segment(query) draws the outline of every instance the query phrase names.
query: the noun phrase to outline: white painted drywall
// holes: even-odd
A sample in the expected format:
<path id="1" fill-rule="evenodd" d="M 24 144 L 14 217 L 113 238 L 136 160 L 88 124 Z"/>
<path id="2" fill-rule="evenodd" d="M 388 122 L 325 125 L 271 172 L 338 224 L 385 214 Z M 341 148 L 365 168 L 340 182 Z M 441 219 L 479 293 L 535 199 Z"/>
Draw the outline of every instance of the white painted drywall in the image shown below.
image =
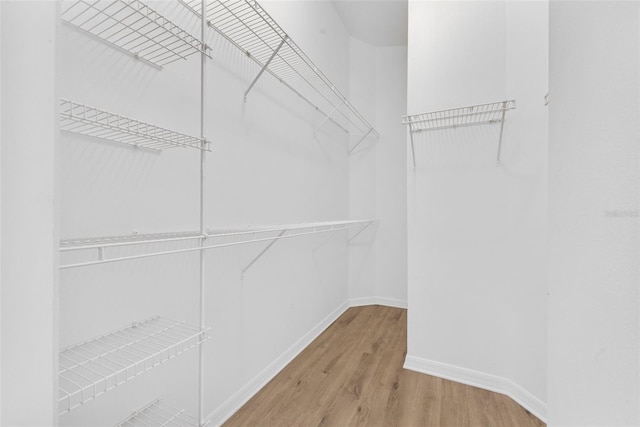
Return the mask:
<path id="1" fill-rule="evenodd" d="M 205 135 L 215 143 L 207 157 L 207 227 L 241 226 L 345 219 L 358 214 L 376 216 L 376 199 L 366 200 L 371 208 L 365 212 L 350 211 L 350 168 L 354 161 L 347 156 L 347 143 L 354 142 L 328 122 L 314 135 L 323 118 L 285 87 L 265 73 L 243 103 L 243 93 L 259 70 L 244 55 L 210 30 L 208 42 L 214 59 L 207 62 L 206 77 L 207 106 Z M 241 271 L 260 253 L 267 243 L 216 250 L 206 253 L 206 324 L 212 327 L 212 339 L 205 344 L 205 415 L 212 414 L 218 422 L 276 369 L 296 347 L 347 305 L 350 280 L 362 280 L 349 274 L 349 251 L 370 251 L 376 236 L 374 227 L 358 236 L 358 246 L 348 247 L 346 231 L 280 240 L 242 275 Z M 62 238 L 198 229 L 198 151 L 166 150 L 159 155 L 64 134 L 61 139 Z M 197 324 L 198 291 L 197 254 L 190 253 L 63 271 L 61 275 L 60 345 L 68 345 L 156 313 Z M 60 33 L 60 96 L 192 134 L 198 133 L 199 63 L 197 56 L 168 66 L 160 73 L 65 27 Z M 261 4 L 327 75 L 375 125 L 376 103 L 368 103 L 376 91 L 376 51 L 362 64 L 363 80 L 372 85 L 352 92 L 350 37 L 330 2 L 267 2 Z M 191 351 L 60 418 L 63 425 L 113 424 L 160 394 L 196 414 L 197 351 Z M 177 2 L 152 2 L 152 6 L 197 35 L 198 21 Z M 361 189 L 375 195 L 374 183 L 363 182 Z M 402 216 L 402 206 L 392 208 L 394 216 Z M 375 152 L 369 142 L 362 147 Z M 392 105 L 399 110 L 400 99 Z"/>
<path id="2" fill-rule="evenodd" d="M 368 137 L 349 158 L 349 215 L 354 218 L 359 217 L 376 217 L 377 197 L 376 191 L 377 179 L 376 157 L 377 153 L 376 146 L 380 139 L 373 137 Z M 378 95 L 376 88 L 376 47 L 357 39 L 351 38 L 350 43 L 350 94 L 363 100 L 364 115 L 375 118 Z M 349 281 L 349 298 L 354 301 L 361 301 L 365 298 L 375 296 L 377 255 L 374 245 L 366 244 L 372 238 L 377 238 L 377 231 L 383 224 L 376 224 L 366 235 L 358 237 L 352 244 L 349 261 L 350 276 Z M 355 146 L 360 137 L 354 135 L 350 140 L 351 146 Z"/>
<path id="3" fill-rule="evenodd" d="M 1 154 L 2 150 L 2 118 L 3 120 L 2 112 L 2 81 L 2 32 L 0 29 L 0 190 L 2 187 L 2 158 Z M 0 333 L 2 330 L 2 256 L 2 201 L 2 197 L 0 194 Z M 2 384 L 2 340 L 0 336 L 0 384 Z M 2 395 L 2 388 L 0 385 L 0 420 L 2 420 L 2 408 L 3 404 Z M 0 3 L 0 24 L 2 21 L 2 3 Z"/>
<path id="4" fill-rule="evenodd" d="M 552 1 L 550 7 L 549 204 L 550 247 L 549 294 L 549 357 L 548 361 L 549 423 L 554 426 L 630 426 L 640 424 L 639 319 L 638 263 L 639 247 L 638 233 L 639 185 L 638 142 L 640 137 L 639 78 L 639 7 L 637 2 L 574 2 Z"/>
<path id="5" fill-rule="evenodd" d="M 408 155 L 408 296 L 409 306 L 407 367 L 509 393 L 539 416 L 544 417 L 545 384 L 546 280 L 546 115 L 543 103 L 547 82 L 547 6 L 545 2 L 409 2 L 408 86 L 407 111 L 411 114 L 517 98 L 518 109 L 507 113 L 503 137 L 502 166 L 496 167 L 499 126 L 489 125 L 422 133 L 415 136 L 416 166 L 413 170 L 410 149 Z"/>
<path id="6" fill-rule="evenodd" d="M 368 116 L 375 117 L 379 138 L 367 137 L 350 157 L 349 173 L 350 197 L 350 217 L 376 217 L 379 221 L 373 234 L 360 236 L 352 241 L 350 255 L 350 285 L 349 298 L 353 304 L 381 304 L 404 307 L 407 303 L 406 260 L 407 237 L 406 226 L 406 131 L 401 123 L 406 107 L 406 47 L 375 47 L 356 39 L 351 40 L 351 94 L 364 100 L 363 105 Z M 353 138 L 351 143 L 355 146 L 358 138 Z"/>
<path id="7" fill-rule="evenodd" d="M 2 258 L 1 333 L 2 341 L 1 424 L 9 426 L 43 426 L 56 424 L 57 408 L 55 401 L 57 393 L 56 298 L 57 274 L 55 192 L 56 131 L 57 127 L 55 81 L 55 50 L 57 23 L 55 2 L 17 2 L 3 2 L 0 28 L 1 34 L 2 138 L 2 202 Z"/>
<path id="8" fill-rule="evenodd" d="M 376 88 L 377 104 L 376 117 L 377 129 L 382 135 L 375 149 L 376 163 L 376 218 L 380 219 L 375 239 L 376 257 L 375 272 L 376 281 L 374 294 L 382 304 L 403 306 L 407 305 L 407 206 L 406 175 L 406 130 L 401 122 L 401 116 L 406 113 L 407 87 L 407 50 L 405 46 L 398 47 L 378 47 L 376 53 Z"/>

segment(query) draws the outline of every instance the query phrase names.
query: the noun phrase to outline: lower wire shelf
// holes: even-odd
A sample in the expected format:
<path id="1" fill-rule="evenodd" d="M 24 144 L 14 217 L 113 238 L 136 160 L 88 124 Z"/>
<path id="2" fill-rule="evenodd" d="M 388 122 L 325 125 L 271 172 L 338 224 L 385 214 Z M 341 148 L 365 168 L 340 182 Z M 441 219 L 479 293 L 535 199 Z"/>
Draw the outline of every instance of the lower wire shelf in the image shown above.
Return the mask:
<path id="1" fill-rule="evenodd" d="M 61 351 L 59 357 L 59 415 L 64 414 L 80 406 L 96 397 L 202 343 L 209 338 L 209 329 L 203 329 L 181 322 L 172 320 L 159 316 L 155 316 L 90 340 L 67 348 Z"/>
<path id="2" fill-rule="evenodd" d="M 117 424 L 116 427 L 158 426 L 200 427 L 200 425 L 195 418 L 185 413 L 185 411 L 174 407 L 161 399 L 157 399 L 140 409 L 134 412 L 128 417 Z"/>

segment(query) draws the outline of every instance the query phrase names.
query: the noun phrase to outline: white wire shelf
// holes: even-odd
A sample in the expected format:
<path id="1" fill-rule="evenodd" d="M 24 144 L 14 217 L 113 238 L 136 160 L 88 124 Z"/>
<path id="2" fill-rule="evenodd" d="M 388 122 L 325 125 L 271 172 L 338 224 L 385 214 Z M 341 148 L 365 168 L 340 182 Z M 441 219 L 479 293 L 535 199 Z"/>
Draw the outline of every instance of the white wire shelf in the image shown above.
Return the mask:
<path id="1" fill-rule="evenodd" d="M 229 227 L 222 229 L 208 229 L 204 235 L 196 232 L 179 232 L 88 238 L 64 240 L 60 241 L 60 252 L 64 253 L 84 251 L 90 251 L 95 254 L 95 258 L 88 261 L 65 263 L 61 260 L 60 269 L 74 268 L 141 258 L 213 249 L 259 242 L 274 242 L 278 240 L 300 236 L 360 228 L 357 232 L 349 238 L 349 242 L 378 220 L 351 220 L 347 221 L 336 221 L 256 226 L 240 227 Z M 109 251 L 132 246 L 139 247 L 138 253 L 127 255 L 121 255 L 111 256 Z M 188 248 L 168 249 L 158 246 L 166 243 L 179 242 L 191 243 Z"/>
<path id="2" fill-rule="evenodd" d="M 136 427 L 159 426 L 196 427 L 200 427 L 199 422 L 193 417 L 185 413 L 185 411 L 177 408 L 160 399 L 156 399 L 147 405 L 134 412 L 128 417 L 116 425 L 116 427 Z"/>
<path id="3" fill-rule="evenodd" d="M 206 4 L 206 16 L 209 26 L 251 58 L 261 69 L 245 93 L 245 99 L 265 70 L 326 117 L 316 131 L 327 121 L 331 121 L 345 132 L 360 135 L 362 139 L 370 135 L 380 136 L 373 127 L 339 90 L 275 21 L 255 0 L 208 0 Z M 201 0 L 182 0 L 194 13 L 200 16 L 201 10 Z"/>
<path id="4" fill-rule="evenodd" d="M 151 369 L 200 344 L 208 338 L 207 331 L 187 324 L 156 316 L 141 322 L 134 322 L 133 324 L 74 346 L 69 347 L 61 351 L 59 357 L 59 414 L 64 414 L 88 402 L 123 383 Z"/>
<path id="5" fill-rule="evenodd" d="M 410 125 L 410 132 L 419 132 L 482 124 L 495 123 L 503 120 L 503 112 L 508 110 L 515 109 L 515 100 L 504 101 L 463 107 L 453 109 L 436 111 L 412 115 L 403 116 L 403 124 Z"/>
<path id="6" fill-rule="evenodd" d="M 516 108 L 516 100 L 506 100 L 504 101 L 462 107 L 404 116 L 403 119 L 403 124 L 408 125 L 411 140 L 413 161 L 414 167 L 416 166 L 413 134 L 422 132 L 455 128 L 469 126 L 486 124 L 501 123 L 497 160 L 500 165 L 500 156 L 503 128 L 506 111 L 511 110 Z"/>
<path id="7" fill-rule="evenodd" d="M 174 131 L 107 111 L 65 99 L 60 99 L 60 130 L 109 141 L 152 150 L 159 150 L 178 147 L 183 147 L 208 150 L 209 142 L 203 139 Z"/>
<path id="8" fill-rule="evenodd" d="M 128 235 L 110 236 L 90 238 L 69 239 L 60 241 L 60 245 L 61 251 L 70 250 L 75 250 L 92 249 L 101 247 L 105 248 L 108 247 L 130 245 L 164 242 L 186 240 L 197 240 L 203 236 L 197 232 L 170 232 L 168 233 L 134 234 Z"/>
<path id="9" fill-rule="evenodd" d="M 63 0 L 62 20 L 65 24 L 89 36 L 105 43 L 120 51 L 128 54 L 156 68 L 160 69 L 164 66 L 197 53 L 205 51 L 204 45 L 196 38 L 146 5 L 141 0 Z"/>

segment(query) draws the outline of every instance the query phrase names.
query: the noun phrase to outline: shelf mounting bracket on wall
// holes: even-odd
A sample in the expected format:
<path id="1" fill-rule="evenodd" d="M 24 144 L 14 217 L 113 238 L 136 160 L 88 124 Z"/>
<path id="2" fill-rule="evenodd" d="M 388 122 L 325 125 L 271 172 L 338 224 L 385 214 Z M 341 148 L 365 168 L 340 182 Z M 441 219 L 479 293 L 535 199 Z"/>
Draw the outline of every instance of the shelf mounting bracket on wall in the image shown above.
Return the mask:
<path id="1" fill-rule="evenodd" d="M 241 276 L 244 277 L 244 274 L 274 245 L 288 230 L 289 229 L 283 229 L 278 235 L 274 237 L 272 241 L 251 261 L 241 270 Z"/>
<path id="2" fill-rule="evenodd" d="M 498 102 L 468 106 L 453 109 L 436 111 L 411 115 L 403 116 L 403 124 L 408 125 L 411 143 L 413 164 L 416 168 L 416 163 L 413 134 L 428 131 L 439 130 L 469 126 L 485 124 L 501 123 L 498 145 L 497 160 L 498 167 L 501 163 L 501 150 L 506 110 L 511 110 L 516 108 L 516 100 L 506 100 Z"/>
<path id="3" fill-rule="evenodd" d="M 413 165 L 413 166 L 415 170 L 416 165 L 415 152 L 414 144 L 413 131 L 412 123 L 408 122 L 409 128 L 409 132 L 411 145 L 411 149 Z"/>
<path id="4" fill-rule="evenodd" d="M 368 137 L 371 132 L 372 132 L 373 128 L 370 128 L 367 132 L 362 135 L 362 136 L 355 145 L 348 150 L 348 154 L 352 154 L 355 149 Z"/>
<path id="5" fill-rule="evenodd" d="M 508 101 L 504 101 L 502 107 L 502 111 L 500 121 L 500 129 L 498 146 L 497 157 L 497 165 L 500 166 L 501 164 L 501 150 L 503 134 L 505 117 L 507 102 Z"/>
<path id="6" fill-rule="evenodd" d="M 316 135 L 318 132 L 324 125 L 327 121 L 331 120 L 333 115 L 339 108 L 342 104 L 346 102 L 346 100 L 341 100 L 332 110 L 329 114 L 327 114 L 321 123 L 314 130 L 313 134 Z"/>
<path id="7" fill-rule="evenodd" d="M 285 36 L 282 40 L 264 65 L 254 79 L 244 94 L 244 101 L 246 102 L 248 94 L 264 72 L 268 68 L 270 64 L 281 48 L 288 39 L 288 36 Z M 249 52 L 246 54 L 250 56 Z"/>
<path id="8" fill-rule="evenodd" d="M 348 239 L 348 243 L 350 243 L 359 235 L 366 230 L 369 226 L 375 222 L 376 221 L 372 220 L 367 223 L 355 233 L 354 234 L 354 235 L 349 238 Z"/>

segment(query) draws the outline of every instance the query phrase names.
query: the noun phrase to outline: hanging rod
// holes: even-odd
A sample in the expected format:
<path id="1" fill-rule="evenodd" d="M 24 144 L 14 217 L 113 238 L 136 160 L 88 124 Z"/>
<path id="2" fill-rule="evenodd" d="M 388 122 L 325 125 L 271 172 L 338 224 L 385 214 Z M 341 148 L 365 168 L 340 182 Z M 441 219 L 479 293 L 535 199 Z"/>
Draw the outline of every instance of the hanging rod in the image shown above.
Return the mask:
<path id="1" fill-rule="evenodd" d="M 209 151 L 209 141 L 160 127 L 103 110 L 65 99 L 60 99 L 60 129 L 64 131 L 147 149 L 158 150 L 176 147 L 184 147 L 200 149 Z"/>
<path id="2" fill-rule="evenodd" d="M 516 100 L 506 100 L 504 101 L 469 106 L 404 116 L 402 124 L 409 126 L 409 130 L 412 152 L 413 165 L 416 166 L 415 153 L 413 134 L 428 131 L 439 130 L 484 124 L 501 123 L 497 157 L 498 166 L 500 164 L 500 160 L 503 130 L 506 111 L 511 110 L 516 108 Z"/>
<path id="3" fill-rule="evenodd" d="M 228 247 L 259 242 L 269 242 L 306 235 L 331 232 L 360 227 L 367 227 L 378 220 L 351 220 L 349 221 L 339 221 L 287 224 L 272 226 L 253 226 L 244 228 L 210 229 L 204 234 L 200 234 L 193 232 L 169 233 L 162 233 L 128 236 L 115 236 L 83 239 L 61 240 L 59 249 L 61 253 L 84 251 L 95 251 L 96 259 L 82 262 L 65 264 L 61 262 L 59 268 L 64 269 L 158 256 Z M 140 249 L 145 251 L 133 255 L 109 257 L 109 253 L 112 249 L 121 247 L 159 244 L 179 241 L 192 242 L 192 246 L 187 248 L 172 249 L 164 250 L 145 247 Z"/>
<path id="4" fill-rule="evenodd" d="M 372 135 L 378 137 L 380 135 L 366 119 L 348 100 L 275 21 L 255 0 L 210 0 L 206 6 L 208 25 L 259 65 L 260 71 L 245 93 L 245 99 L 258 78 L 266 71 L 290 89 L 325 117 L 324 122 L 331 121 L 344 131 L 350 133 L 350 128 L 354 128 L 356 133 Z M 180 0 L 199 17 L 201 0 Z"/>
<path id="5" fill-rule="evenodd" d="M 62 350 L 59 355 L 59 415 L 64 414 L 107 392 L 127 381 L 149 370 L 202 343 L 208 339 L 208 329 L 203 329 L 181 322 L 156 316 L 149 319 L 131 324 L 125 327 Z"/>
<path id="6" fill-rule="evenodd" d="M 199 40 L 139 0 L 67 0 L 62 2 L 63 8 L 61 15 L 64 24 L 82 33 L 107 44 L 119 51 L 126 53 L 160 70 L 164 66 L 199 52 L 206 53 L 205 45 Z"/>

